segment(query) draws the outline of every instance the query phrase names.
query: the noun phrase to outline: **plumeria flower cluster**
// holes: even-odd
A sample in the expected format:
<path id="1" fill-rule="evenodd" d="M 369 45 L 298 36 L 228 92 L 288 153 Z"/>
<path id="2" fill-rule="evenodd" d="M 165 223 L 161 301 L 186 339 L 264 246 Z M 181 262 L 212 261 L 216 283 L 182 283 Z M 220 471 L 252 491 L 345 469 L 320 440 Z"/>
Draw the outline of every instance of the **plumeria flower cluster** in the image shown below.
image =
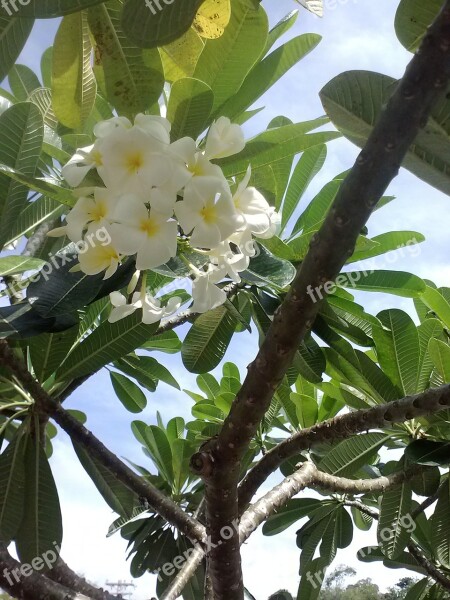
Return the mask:
<path id="1" fill-rule="evenodd" d="M 105 279 L 111 277 L 125 258 L 135 256 L 137 272 L 144 273 L 165 264 L 179 253 L 181 247 L 204 254 L 206 266 L 200 269 L 190 265 L 192 272 L 192 312 L 205 312 L 224 303 L 227 295 L 217 284 L 228 278 L 237 283 L 255 252 L 254 238 L 270 238 L 279 231 L 279 216 L 256 189 L 250 186 L 251 166 L 241 182 L 227 180 L 222 170 L 214 161 L 243 151 L 245 144 L 242 128 L 225 117 L 221 117 L 213 123 L 201 147 L 190 136 L 172 142 L 170 138 L 171 123 L 163 117 L 138 114 L 133 123 L 125 117 L 115 117 L 97 124 L 94 131 L 96 141 L 92 146 L 79 150 L 63 168 L 62 175 L 75 192 L 78 199 L 73 209 L 67 214 L 65 226 L 54 231 L 53 235 L 65 235 L 76 244 L 84 243 L 84 251 L 79 253 L 79 268 L 89 276 L 104 272 Z M 137 309 L 142 309 L 144 323 L 156 322 L 177 310 L 181 302 L 172 298 L 164 308 L 159 300 L 148 294 L 142 277 L 134 278 L 127 298 L 117 291 L 111 294 L 112 311 L 109 320 L 116 321 L 129 315 Z M 87 187 L 86 183 L 96 171 L 99 186 Z M 106 242 L 99 243 L 99 229 L 108 233 Z M 135 292 L 138 279 L 142 288 Z"/>

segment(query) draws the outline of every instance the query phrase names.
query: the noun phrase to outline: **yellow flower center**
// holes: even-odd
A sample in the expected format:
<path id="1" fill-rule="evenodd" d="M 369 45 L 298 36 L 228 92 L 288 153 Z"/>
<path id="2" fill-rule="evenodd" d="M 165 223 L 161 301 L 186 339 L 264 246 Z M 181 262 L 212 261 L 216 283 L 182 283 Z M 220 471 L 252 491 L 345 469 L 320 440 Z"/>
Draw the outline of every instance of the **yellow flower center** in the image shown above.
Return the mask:
<path id="1" fill-rule="evenodd" d="M 103 162 L 101 153 L 97 150 L 92 153 L 92 159 L 96 167 L 100 167 L 103 166 Z"/>
<path id="2" fill-rule="evenodd" d="M 105 203 L 101 201 L 97 201 L 95 204 L 94 208 L 90 212 L 90 217 L 91 217 L 93 221 L 98 222 L 102 221 L 106 216 L 107 214 L 107 209 Z"/>
<path id="3" fill-rule="evenodd" d="M 136 153 L 129 154 L 126 158 L 125 162 L 127 171 L 131 174 L 136 174 L 143 167 L 144 161 L 143 156 L 141 152 L 134 152 Z"/>
<path id="4" fill-rule="evenodd" d="M 212 204 L 207 204 L 201 211 L 201 215 L 206 224 L 212 224 L 216 223 L 217 219 L 217 213 L 215 205 L 211 203 Z"/>
<path id="5" fill-rule="evenodd" d="M 149 218 L 142 221 L 140 225 L 140 229 L 147 234 L 148 237 L 152 237 L 154 236 L 159 232 L 160 228 L 159 224 L 153 219 L 150 216 Z"/>

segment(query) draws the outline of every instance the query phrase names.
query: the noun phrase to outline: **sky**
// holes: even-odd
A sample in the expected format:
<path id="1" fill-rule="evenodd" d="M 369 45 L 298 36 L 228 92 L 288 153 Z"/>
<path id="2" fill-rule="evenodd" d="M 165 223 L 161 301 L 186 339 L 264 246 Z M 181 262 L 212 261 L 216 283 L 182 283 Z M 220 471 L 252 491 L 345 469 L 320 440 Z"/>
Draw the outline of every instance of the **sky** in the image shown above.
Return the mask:
<path id="1" fill-rule="evenodd" d="M 256 106 L 266 106 L 246 127 L 247 135 L 253 135 L 266 128 L 272 118 L 282 114 L 297 122 L 319 117 L 324 113 L 318 95 L 321 88 L 332 78 L 346 70 L 367 69 L 400 78 L 411 56 L 396 39 L 393 24 L 398 0 L 325 0 L 325 15 L 322 20 L 301 9 L 298 21 L 287 37 L 309 32 L 319 33 L 324 37 L 319 47 L 284 77 Z M 60 494 L 64 523 L 63 558 L 76 570 L 100 585 L 112 580 L 130 580 L 124 541 L 118 535 L 106 539 L 106 532 L 114 517 L 77 461 L 67 436 L 61 431 L 54 443 L 55 450 L 51 463 Z M 442 217 L 448 213 L 448 198 L 403 170 L 387 192 L 398 197 L 395 201 L 375 214 L 369 224 L 369 234 L 373 236 L 389 230 L 410 230 L 422 232 L 427 240 L 415 252 L 378 259 L 377 268 L 404 270 L 432 280 L 439 285 L 450 285 L 449 242 L 448 232 L 441 225 Z M 115 398 L 107 370 L 103 370 L 79 389 L 67 403 L 68 407 L 85 411 L 88 415 L 88 427 L 112 450 L 120 456 L 148 467 L 148 462 L 131 433 L 130 422 L 136 418 L 153 424 L 159 410 L 165 422 L 179 414 L 189 419 L 192 403 L 187 395 L 161 383 L 156 393 L 148 395 L 148 407 L 137 418 L 129 414 Z M 295 544 L 295 531 L 299 527 L 295 525 L 281 535 L 265 539 L 259 531 L 243 547 L 243 564 L 246 586 L 258 600 L 264 600 L 280 588 L 288 588 L 295 596 L 298 584 L 299 552 Z M 332 567 L 344 563 L 356 568 L 358 578 L 372 577 L 383 589 L 408 573 L 384 569 L 379 563 L 363 564 L 356 559 L 357 549 L 375 542 L 375 527 L 367 534 L 356 533 L 352 547 L 339 553 Z M 359 150 L 342 138 L 330 143 L 325 166 L 310 188 L 301 210 L 320 188 L 337 174 L 351 167 Z M 41 53 L 52 43 L 57 24 L 53 21 L 38 21 L 19 61 L 38 70 Z M 242 375 L 258 348 L 255 334 L 242 333 L 236 335 L 225 357 L 239 365 Z M 384 295 L 360 293 L 356 297 L 372 314 L 396 306 L 412 313 L 412 301 Z M 184 389 L 196 390 L 195 378 L 184 370 L 179 356 L 156 355 L 171 371 Z M 262 4 L 268 12 L 271 25 L 298 6 L 293 0 L 265 0 Z M 147 575 L 136 581 L 134 600 L 147 600 L 154 595 L 154 576 Z M 279 475 L 272 477 L 265 490 L 280 480 Z"/>

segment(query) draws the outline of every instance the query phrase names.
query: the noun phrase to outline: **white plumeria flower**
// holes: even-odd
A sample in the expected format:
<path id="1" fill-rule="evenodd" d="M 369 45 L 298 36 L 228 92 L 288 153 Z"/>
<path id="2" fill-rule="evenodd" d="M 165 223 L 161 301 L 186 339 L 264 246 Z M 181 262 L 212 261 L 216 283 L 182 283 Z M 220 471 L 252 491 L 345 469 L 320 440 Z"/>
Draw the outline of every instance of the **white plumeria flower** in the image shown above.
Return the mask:
<path id="1" fill-rule="evenodd" d="M 161 307 L 161 302 L 149 294 L 138 292 L 134 293 L 130 304 L 127 303 L 126 297 L 119 292 L 114 292 L 110 294 L 110 300 L 113 308 L 109 316 L 108 321 L 112 323 L 116 322 L 132 314 L 138 309 L 142 309 L 143 313 L 142 320 L 143 324 L 152 324 L 158 322 L 163 318 L 171 315 L 175 313 L 181 305 L 182 301 L 177 297 L 170 298 L 166 306 Z"/>
<path id="2" fill-rule="evenodd" d="M 241 127 L 236 124 L 232 124 L 229 118 L 225 117 L 221 117 L 212 124 L 208 133 L 206 141 L 205 154 L 206 158 L 211 159 L 224 158 L 241 152 L 245 146 L 245 138 Z"/>
<path id="3" fill-rule="evenodd" d="M 225 180 L 222 169 L 217 165 L 215 165 L 208 160 L 204 154 L 198 150 L 196 142 L 192 138 L 184 137 L 171 144 L 170 148 L 170 152 L 181 159 L 187 166 L 188 171 L 191 173 L 192 177 L 215 177 L 221 180 Z"/>
<path id="4" fill-rule="evenodd" d="M 94 191 L 94 197 L 83 197 L 79 199 L 74 207 L 66 217 L 67 224 L 64 231 L 71 241 L 76 242 L 80 241 L 86 228 L 88 234 L 93 233 L 102 228 L 108 228 L 110 221 L 118 202 L 118 197 L 105 188 L 96 187 Z"/>
<path id="5" fill-rule="evenodd" d="M 239 251 L 244 255 L 251 258 L 257 255 L 257 248 L 255 240 L 254 241 L 251 231 L 245 227 L 238 231 L 228 238 L 228 241 L 232 243 L 239 248 Z"/>
<path id="6" fill-rule="evenodd" d="M 78 150 L 78 151 L 68 162 L 62 169 L 61 173 L 63 177 L 71 187 L 75 187 L 79 186 L 88 173 L 95 168 L 101 167 L 103 165 L 101 152 L 98 141 L 96 144 Z"/>
<path id="7" fill-rule="evenodd" d="M 104 279 L 108 279 L 110 277 L 117 271 L 121 258 L 115 247 L 110 244 L 106 245 L 102 244 L 87 245 L 87 249 L 78 255 L 79 262 L 81 271 L 88 275 L 96 275 L 104 271 L 105 271 Z"/>
<path id="8" fill-rule="evenodd" d="M 168 152 L 168 144 L 156 136 L 151 135 L 139 127 L 133 127 L 129 129 L 118 128 L 113 134 L 101 141 L 102 165 L 97 169 L 106 186 L 111 188 L 118 192 L 123 192 L 139 194 L 144 197 L 149 190 L 155 187 L 166 187 L 175 192 L 179 191 L 192 176 L 183 162 L 174 160 Z"/>
<path id="9" fill-rule="evenodd" d="M 224 270 L 226 275 L 235 282 L 239 283 L 241 280 L 239 273 L 246 270 L 248 267 L 250 262 L 250 258 L 239 250 L 238 252 L 235 252 L 231 249 L 229 241 L 223 242 L 208 254 L 213 265 L 217 265 L 219 268 Z"/>
<path id="10" fill-rule="evenodd" d="M 168 221 L 167 216 L 159 213 L 151 208 L 150 212 L 138 196 L 128 195 L 122 197 L 121 202 L 117 205 L 114 215 L 114 222 L 110 228 L 112 242 L 122 255 L 137 255 L 136 262 L 136 270 L 149 270 L 166 263 L 177 254 L 177 223 L 173 220 Z"/>
<path id="11" fill-rule="evenodd" d="M 250 165 L 244 178 L 240 183 L 233 197 L 234 206 L 246 225 L 245 226 L 254 236 L 267 239 L 274 236 L 279 230 L 281 223 L 279 215 L 268 203 L 262 194 L 256 188 L 248 186 L 251 176 L 251 168 Z"/>
<path id="12" fill-rule="evenodd" d="M 190 307 L 189 312 L 196 313 L 204 313 L 217 307 L 225 303 L 227 299 L 226 293 L 216 285 L 226 276 L 226 270 L 223 268 L 218 268 L 210 264 L 207 272 L 197 271 L 195 280 L 193 281 L 192 290 L 193 305 Z"/>
<path id="13" fill-rule="evenodd" d="M 185 188 L 183 201 L 175 203 L 175 213 L 185 233 L 191 235 L 190 243 L 193 247 L 202 248 L 215 248 L 239 228 L 241 224 L 233 204 L 230 190 L 227 182 L 213 177 L 193 178 Z"/>
<path id="14" fill-rule="evenodd" d="M 132 126 L 132 124 L 128 118 L 121 116 L 117 117 L 113 117 L 107 120 L 102 121 L 98 123 L 94 126 L 94 133 L 95 137 L 100 139 L 105 138 L 114 133 L 118 129 L 130 129 Z"/>

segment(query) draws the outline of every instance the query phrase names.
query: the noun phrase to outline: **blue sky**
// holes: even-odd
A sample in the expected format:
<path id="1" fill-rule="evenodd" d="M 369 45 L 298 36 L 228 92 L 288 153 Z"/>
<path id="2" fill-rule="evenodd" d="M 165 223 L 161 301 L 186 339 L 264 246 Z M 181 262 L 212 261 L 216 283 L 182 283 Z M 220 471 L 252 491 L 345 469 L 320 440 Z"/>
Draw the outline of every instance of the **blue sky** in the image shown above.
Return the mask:
<path id="1" fill-rule="evenodd" d="M 282 114 L 297 122 L 315 118 L 324 113 L 317 93 L 331 78 L 346 70 L 369 69 L 400 78 L 411 57 L 396 40 L 393 24 L 397 2 L 390 0 L 325 0 L 325 17 L 321 20 L 301 9 L 298 21 L 288 37 L 311 31 L 323 35 L 323 42 L 257 104 L 266 107 L 246 128 L 249 136 L 263 130 L 273 117 Z M 119 536 L 106 540 L 105 535 L 113 516 L 78 463 L 67 438 L 63 432 L 56 440 L 52 466 L 60 490 L 65 532 L 62 557 L 75 569 L 102 586 L 106 580 L 130 579 L 123 541 Z M 448 213 L 448 198 L 403 170 L 388 191 L 397 197 L 396 201 L 374 215 L 369 224 L 370 236 L 394 229 L 418 230 L 428 239 L 420 248 L 420 253 L 406 254 L 403 258 L 379 259 L 378 267 L 409 271 L 433 280 L 440 285 L 449 285 L 450 277 L 448 232 L 440 226 L 443 216 Z M 85 411 L 89 415 L 88 426 L 117 454 L 146 466 L 146 460 L 131 433 L 129 425 L 133 419 L 115 398 L 110 384 L 108 372 L 104 369 L 76 392 L 66 405 Z M 295 547 L 295 526 L 281 536 L 263 539 L 259 531 L 243 548 L 245 583 L 258 600 L 264 600 L 281 586 L 297 593 L 299 553 Z M 161 384 L 155 394 L 149 396 L 148 408 L 138 418 L 153 424 L 158 409 L 165 420 L 181 413 L 189 419 L 191 402 L 187 395 Z M 330 143 L 326 164 L 309 191 L 301 211 L 319 188 L 337 174 L 352 166 L 358 150 L 344 139 Z M 397 581 L 404 573 L 383 569 L 383 578 L 379 577 L 381 567 L 359 563 L 354 556 L 358 548 L 376 541 L 373 529 L 367 536 L 358 534 L 352 547 L 339 555 L 334 564 L 347 563 L 356 568 L 359 577 L 371 577 L 383 587 Z M 57 25 L 56 21 L 39 21 L 19 61 L 38 70 L 41 54 L 52 42 Z M 243 333 L 236 336 L 225 358 L 239 364 L 242 374 L 255 353 L 258 343 L 254 335 Z M 379 294 L 359 294 L 358 299 L 372 312 L 396 306 L 412 311 L 412 302 Z M 183 388 L 196 389 L 195 378 L 184 370 L 179 357 L 157 356 L 168 366 Z M 272 25 L 297 6 L 294 0 L 267 0 L 262 2 L 269 14 Z M 137 581 L 136 600 L 148 599 L 154 592 L 154 577 L 146 576 Z"/>

